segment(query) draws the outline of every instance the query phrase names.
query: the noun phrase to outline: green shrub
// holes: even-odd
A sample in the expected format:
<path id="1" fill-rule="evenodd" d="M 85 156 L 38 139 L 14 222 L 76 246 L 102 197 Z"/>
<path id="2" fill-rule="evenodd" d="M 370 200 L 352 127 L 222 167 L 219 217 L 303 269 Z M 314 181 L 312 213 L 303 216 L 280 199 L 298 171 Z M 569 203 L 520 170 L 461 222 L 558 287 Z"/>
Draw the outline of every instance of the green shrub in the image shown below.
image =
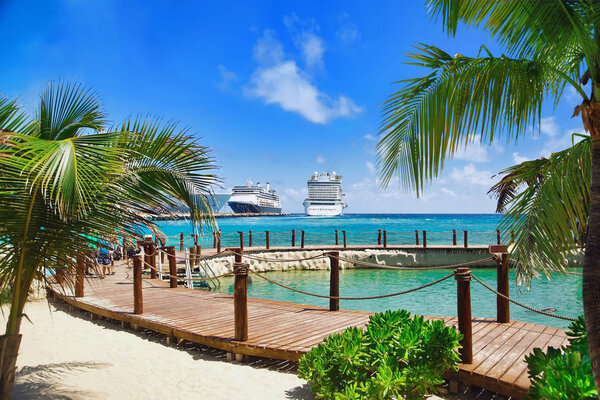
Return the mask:
<path id="1" fill-rule="evenodd" d="M 375 314 L 371 316 L 365 330 L 350 328 L 339 334 L 333 334 L 301 358 L 298 369 L 298 375 L 312 384 L 312 390 L 321 398 L 341 400 L 362 399 L 388 399 L 404 397 L 408 399 L 420 398 L 434 390 L 436 385 L 443 383 L 442 375 L 447 370 L 456 368 L 459 361 L 459 341 L 463 336 L 453 327 L 446 327 L 442 321 L 425 321 L 422 316 L 412 316 L 406 309 Z"/>
<path id="2" fill-rule="evenodd" d="M 533 399 L 561 400 L 580 399 L 597 399 L 598 397 L 594 382 L 588 350 L 587 336 L 583 317 L 579 316 L 578 320 L 570 324 L 568 334 L 570 344 L 559 349 L 551 347 L 545 352 L 538 348 L 525 358 L 528 365 L 528 371 L 532 385 L 528 396 Z"/>

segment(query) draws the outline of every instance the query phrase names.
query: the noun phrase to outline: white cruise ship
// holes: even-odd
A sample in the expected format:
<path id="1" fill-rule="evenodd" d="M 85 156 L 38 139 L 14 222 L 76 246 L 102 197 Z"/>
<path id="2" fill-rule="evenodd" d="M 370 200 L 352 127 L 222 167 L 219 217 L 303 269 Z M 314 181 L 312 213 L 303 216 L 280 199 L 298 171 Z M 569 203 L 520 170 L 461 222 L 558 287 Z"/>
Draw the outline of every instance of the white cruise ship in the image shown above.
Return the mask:
<path id="1" fill-rule="evenodd" d="M 236 186 L 233 188 L 231 197 L 227 203 L 235 213 L 281 213 L 281 208 L 279 196 L 276 194 L 275 190 L 270 190 L 270 185 L 267 181 L 265 189 L 258 183 L 254 187 L 251 181 L 248 181 L 246 186 Z"/>
<path id="2" fill-rule="evenodd" d="M 330 174 L 325 172 L 320 175 L 315 172 L 307 182 L 308 188 L 308 197 L 304 200 L 305 213 L 309 216 L 335 216 L 342 215 L 344 209 L 348 205 L 343 201 L 342 182 L 342 177 L 334 172 Z"/>

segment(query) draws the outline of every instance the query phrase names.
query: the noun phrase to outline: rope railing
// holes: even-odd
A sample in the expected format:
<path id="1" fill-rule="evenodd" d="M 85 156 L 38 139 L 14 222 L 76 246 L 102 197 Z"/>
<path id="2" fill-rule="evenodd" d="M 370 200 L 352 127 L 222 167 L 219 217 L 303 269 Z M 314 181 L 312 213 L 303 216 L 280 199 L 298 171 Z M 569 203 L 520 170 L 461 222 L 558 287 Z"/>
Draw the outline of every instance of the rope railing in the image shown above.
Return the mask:
<path id="1" fill-rule="evenodd" d="M 355 264 L 372 268 L 388 269 L 399 270 L 422 270 L 445 269 L 453 269 L 472 265 L 476 265 L 490 261 L 495 260 L 492 256 L 478 260 L 456 264 L 450 265 L 437 266 L 423 267 L 407 267 L 389 266 L 385 264 L 379 264 L 362 261 L 344 257 L 340 256 L 331 256 L 343 261 L 353 263 Z"/>
<path id="2" fill-rule="evenodd" d="M 432 282 L 410 289 L 404 291 L 387 294 L 361 297 L 354 297 L 332 296 L 316 294 L 298 289 L 292 287 L 270 279 L 255 271 L 249 269 L 249 272 L 268 282 L 288 290 L 310 296 L 327 299 L 346 300 L 369 300 L 385 298 L 397 296 L 417 291 L 434 285 L 442 282 L 456 275 L 456 273 L 454 272 L 444 277 Z"/>
<path id="3" fill-rule="evenodd" d="M 507 300 L 512 303 L 530 311 L 546 316 L 568 321 L 576 321 L 577 319 L 569 317 L 562 316 L 551 313 L 528 306 L 513 299 L 495 290 L 489 286 L 475 275 L 471 274 L 472 278 L 476 280 L 480 284 L 487 289 L 499 296 Z"/>
<path id="4" fill-rule="evenodd" d="M 146 266 L 150 269 L 162 273 L 162 276 L 165 276 L 169 278 L 173 278 L 175 279 L 195 282 L 196 281 L 206 281 L 234 275 L 234 273 L 230 272 L 212 277 L 198 278 L 185 278 L 178 276 L 171 275 L 171 274 L 160 271 L 158 268 L 154 267 L 142 259 L 142 264 Z"/>

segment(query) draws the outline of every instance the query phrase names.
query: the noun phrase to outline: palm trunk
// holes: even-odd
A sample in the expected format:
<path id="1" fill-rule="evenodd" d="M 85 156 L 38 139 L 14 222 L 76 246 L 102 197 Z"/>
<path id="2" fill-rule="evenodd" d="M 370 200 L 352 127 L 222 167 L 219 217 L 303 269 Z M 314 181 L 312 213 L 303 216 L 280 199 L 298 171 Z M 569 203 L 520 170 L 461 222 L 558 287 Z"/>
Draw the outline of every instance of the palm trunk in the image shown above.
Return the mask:
<path id="1" fill-rule="evenodd" d="M 21 341 L 21 337 L 20 333 L 15 335 L 4 335 L 0 336 L 0 397 L 1 400 L 10 400 L 12 395 L 16 371 L 16 363 Z"/>
<path id="2" fill-rule="evenodd" d="M 600 394 L 600 136 L 596 135 L 592 135 L 593 140 L 592 159 L 592 173 L 588 230 L 588 234 L 584 260 L 582 293 L 584 310 L 584 314 L 589 344 L 589 353 L 596 387 Z"/>

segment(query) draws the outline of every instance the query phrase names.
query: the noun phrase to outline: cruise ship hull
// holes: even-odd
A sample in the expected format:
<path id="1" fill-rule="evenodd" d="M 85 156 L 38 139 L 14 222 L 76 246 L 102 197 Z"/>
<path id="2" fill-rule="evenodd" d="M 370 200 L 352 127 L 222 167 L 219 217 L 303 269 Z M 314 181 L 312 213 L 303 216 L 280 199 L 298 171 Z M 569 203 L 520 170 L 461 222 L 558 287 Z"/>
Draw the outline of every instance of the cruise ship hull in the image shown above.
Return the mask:
<path id="1" fill-rule="evenodd" d="M 343 215 L 344 205 L 343 203 L 325 202 L 321 203 L 309 202 L 304 202 L 305 212 L 307 216 L 328 216 L 330 217 Z"/>
<path id="2" fill-rule="evenodd" d="M 245 202 L 229 201 L 228 204 L 235 213 L 281 213 L 281 207 L 274 207 L 262 206 L 250 203 Z"/>

